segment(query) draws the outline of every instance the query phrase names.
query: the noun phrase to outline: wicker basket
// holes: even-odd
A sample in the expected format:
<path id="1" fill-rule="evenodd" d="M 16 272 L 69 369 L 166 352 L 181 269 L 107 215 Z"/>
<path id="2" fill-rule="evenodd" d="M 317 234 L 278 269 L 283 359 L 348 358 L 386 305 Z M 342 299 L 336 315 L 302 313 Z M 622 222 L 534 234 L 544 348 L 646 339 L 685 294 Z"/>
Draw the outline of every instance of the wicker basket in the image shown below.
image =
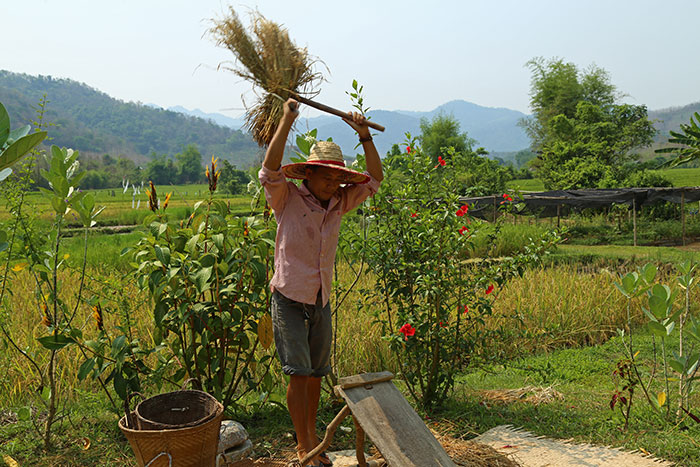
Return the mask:
<path id="1" fill-rule="evenodd" d="M 139 403 L 135 409 L 136 417 L 136 426 L 142 430 L 155 430 L 176 429 L 199 425 L 214 417 L 221 405 L 214 397 L 205 392 L 197 390 L 181 390 L 154 396 Z"/>
<path id="2" fill-rule="evenodd" d="M 219 404 L 215 413 L 211 418 L 198 425 L 172 429 L 144 430 L 127 428 L 126 415 L 119 420 L 119 427 L 129 442 L 136 457 L 139 467 L 215 467 L 220 426 L 223 418 L 223 406 Z M 129 414 L 133 416 L 132 420 L 137 417 L 133 414 Z"/>

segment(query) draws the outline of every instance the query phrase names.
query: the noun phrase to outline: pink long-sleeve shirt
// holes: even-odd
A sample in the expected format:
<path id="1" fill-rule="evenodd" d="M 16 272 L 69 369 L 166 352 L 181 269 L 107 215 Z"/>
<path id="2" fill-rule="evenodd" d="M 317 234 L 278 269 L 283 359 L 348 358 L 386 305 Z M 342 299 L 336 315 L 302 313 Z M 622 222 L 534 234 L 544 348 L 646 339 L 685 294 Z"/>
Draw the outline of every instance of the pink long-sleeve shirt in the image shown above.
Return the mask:
<path id="1" fill-rule="evenodd" d="M 375 194 L 379 188 L 380 182 L 370 176 L 370 181 L 365 184 L 340 187 L 329 201 L 327 208 L 323 208 L 320 202 L 307 188 L 303 183 L 298 186 L 292 182 L 286 180 L 281 169 L 274 171 L 263 166 L 259 173 L 259 178 L 264 188 L 267 201 L 273 210 L 278 225 L 277 230 L 275 252 L 275 271 L 269 287 L 290 299 L 307 304 L 315 304 L 320 289 L 324 306 L 329 300 L 333 268 L 342 216 L 362 203 L 367 197 Z"/>

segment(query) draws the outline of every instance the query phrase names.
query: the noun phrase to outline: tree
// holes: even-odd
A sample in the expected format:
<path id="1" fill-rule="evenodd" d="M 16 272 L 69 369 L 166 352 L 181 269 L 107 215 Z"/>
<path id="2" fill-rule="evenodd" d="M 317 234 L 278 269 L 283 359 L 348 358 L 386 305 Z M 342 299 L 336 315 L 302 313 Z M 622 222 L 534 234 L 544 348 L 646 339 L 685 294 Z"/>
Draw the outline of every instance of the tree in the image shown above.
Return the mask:
<path id="1" fill-rule="evenodd" d="M 172 160 L 165 155 L 157 156 L 149 162 L 145 170 L 145 178 L 157 185 L 168 184 L 173 184 L 178 182 L 177 178 L 178 174 L 175 165 Z"/>
<path id="2" fill-rule="evenodd" d="M 175 158 L 177 165 L 179 179 L 179 183 L 195 183 L 203 180 L 203 169 L 202 158 L 197 146 L 189 143 L 181 153 L 176 154 Z"/>
<path id="3" fill-rule="evenodd" d="M 532 140 L 532 150 L 540 155 L 529 163 L 548 189 L 567 189 L 612 186 L 619 186 L 630 174 L 620 168 L 638 158 L 633 149 L 651 144 L 655 131 L 647 116 L 646 106 L 640 105 L 617 104 L 618 95 L 605 70 L 592 66 L 580 73 L 573 63 L 565 63 L 560 59 L 553 59 L 548 62 L 541 58 L 530 60 L 528 65 L 532 71 L 531 104 L 533 116 L 520 122 Z"/>
<path id="4" fill-rule="evenodd" d="M 527 164 L 536 157 L 536 154 L 530 150 L 526 149 L 519 151 L 515 154 L 514 158 L 517 166 L 517 168 L 521 169 L 526 168 Z"/>
<path id="5" fill-rule="evenodd" d="M 476 141 L 468 137 L 466 132 L 460 134 L 460 126 L 458 121 L 451 115 L 446 115 L 441 113 L 433 117 L 430 121 L 424 118 L 420 121 L 421 134 L 418 139 L 424 152 L 432 157 L 436 163 L 439 156 L 447 156 L 446 149 L 452 147 L 458 153 L 465 153 L 471 151 Z"/>
<path id="6" fill-rule="evenodd" d="M 498 162 L 487 157 L 488 153 L 484 148 L 473 149 L 474 140 L 468 137 L 466 132 L 461 132 L 459 122 L 452 116 L 439 114 L 430 121 L 425 120 L 421 122 L 422 135 L 417 139 L 423 143 L 420 147 L 421 152 L 432 159 L 435 165 L 443 165 L 449 160 L 456 174 L 457 183 L 456 188 L 459 195 L 470 196 L 477 196 L 501 193 L 505 190 L 507 181 L 512 179 L 512 173 L 507 167 L 501 166 Z M 409 150 L 404 153 L 393 149 L 384 160 L 385 165 L 390 176 L 400 179 L 405 176 L 413 156 L 412 142 L 408 142 Z M 425 144 L 430 145 L 427 150 Z"/>
<path id="7" fill-rule="evenodd" d="M 222 190 L 227 193 L 234 195 L 241 194 L 245 192 L 247 185 L 251 179 L 245 171 L 237 169 L 237 167 L 224 159 L 222 162 L 219 184 Z"/>

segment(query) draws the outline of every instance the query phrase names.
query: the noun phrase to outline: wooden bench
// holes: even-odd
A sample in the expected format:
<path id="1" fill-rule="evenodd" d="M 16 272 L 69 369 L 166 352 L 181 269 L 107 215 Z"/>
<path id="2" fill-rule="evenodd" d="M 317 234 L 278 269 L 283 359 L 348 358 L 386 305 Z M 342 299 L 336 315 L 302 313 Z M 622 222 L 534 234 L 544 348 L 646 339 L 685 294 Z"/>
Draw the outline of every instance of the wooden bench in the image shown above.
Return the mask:
<path id="1" fill-rule="evenodd" d="M 378 373 L 368 373 L 341 378 L 334 388 L 335 393 L 347 403 L 327 427 L 323 441 L 301 461 L 305 466 L 310 460 L 328 447 L 337 428 L 348 415 L 352 415 L 356 429 L 356 453 L 359 467 L 371 467 L 381 465 L 376 461 L 366 462 L 364 454 L 365 434 L 369 437 L 390 467 L 456 467 L 443 448 L 438 442 L 420 417 L 413 409 L 392 382 L 393 374 L 388 371 Z"/>

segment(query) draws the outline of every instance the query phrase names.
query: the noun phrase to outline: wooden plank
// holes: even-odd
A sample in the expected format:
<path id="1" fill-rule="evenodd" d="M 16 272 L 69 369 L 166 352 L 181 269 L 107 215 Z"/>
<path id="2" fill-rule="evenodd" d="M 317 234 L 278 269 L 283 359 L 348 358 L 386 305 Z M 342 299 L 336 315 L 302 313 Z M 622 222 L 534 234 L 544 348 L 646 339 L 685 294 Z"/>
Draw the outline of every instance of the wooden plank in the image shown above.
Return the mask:
<path id="1" fill-rule="evenodd" d="M 336 387 L 340 396 L 344 398 L 357 421 L 390 466 L 395 467 L 443 467 L 456 467 L 452 461 L 422 420 L 394 385 L 390 382 L 375 383 L 370 389 L 361 386 L 345 389 Z"/>
<path id="2" fill-rule="evenodd" d="M 337 385 L 343 389 L 347 389 L 355 387 L 368 385 L 391 380 L 394 376 L 391 372 L 385 371 L 384 372 L 372 373 L 366 373 L 340 378 Z"/>

